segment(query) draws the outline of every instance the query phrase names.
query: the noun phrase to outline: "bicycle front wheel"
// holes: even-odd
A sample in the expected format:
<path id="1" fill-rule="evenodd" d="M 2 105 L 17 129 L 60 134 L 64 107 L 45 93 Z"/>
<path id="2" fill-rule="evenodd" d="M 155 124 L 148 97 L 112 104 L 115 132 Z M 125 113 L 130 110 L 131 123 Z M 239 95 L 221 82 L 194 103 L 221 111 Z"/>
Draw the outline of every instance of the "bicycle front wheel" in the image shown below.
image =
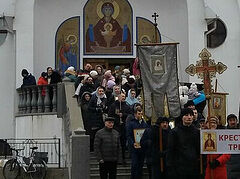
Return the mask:
<path id="1" fill-rule="evenodd" d="M 46 161 L 44 161 L 40 159 L 39 158 L 39 162 L 37 163 L 33 163 L 33 166 L 36 170 L 37 171 L 33 172 L 30 173 L 31 179 L 44 179 L 46 175 L 47 171 L 47 166 L 45 162 Z"/>
<path id="2" fill-rule="evenodd" d="M 8 160 L 4 166 L 3 171 L 3 175 L 5 179 L 16 179 L 19 174 L 20 170 L 20 167 L 18 161 L 15 159 L 12 159 Z"/>

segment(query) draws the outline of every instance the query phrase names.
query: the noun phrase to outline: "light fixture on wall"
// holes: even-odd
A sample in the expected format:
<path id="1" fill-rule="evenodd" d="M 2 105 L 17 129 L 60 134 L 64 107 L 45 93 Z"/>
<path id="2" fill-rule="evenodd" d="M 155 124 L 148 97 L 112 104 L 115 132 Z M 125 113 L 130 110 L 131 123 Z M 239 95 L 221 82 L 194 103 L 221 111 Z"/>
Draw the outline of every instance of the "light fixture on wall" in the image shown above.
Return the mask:
<path id="1" fill-rule="evenodd" d="M 13 17 L 8 16 L 4 16 L 4 13 L 1 17 L 0 15 L 0 47 L 5 41 L 8 33 L 14 34 L 12 33 L 14 33 L 13 30 L 12 25 L 13 21 Z"/>

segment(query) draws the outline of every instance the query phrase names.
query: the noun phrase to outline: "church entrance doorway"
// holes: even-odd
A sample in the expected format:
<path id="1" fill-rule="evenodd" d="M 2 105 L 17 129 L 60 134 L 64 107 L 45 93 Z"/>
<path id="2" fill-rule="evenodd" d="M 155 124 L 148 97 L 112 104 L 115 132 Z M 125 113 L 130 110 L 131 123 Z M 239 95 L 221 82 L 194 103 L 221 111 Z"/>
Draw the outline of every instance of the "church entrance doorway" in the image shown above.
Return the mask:
<path id="1" fill-rule="evenodd" d="M 123 58 L 125 59 L 117 58 L 94 58 L 88 59 L 90 58 L 86 59 L 86 57 L 83 61 L 83 66 L 85 66 L 85 64 L 90 63 L 92 66 L 94 70 L 95 68 L 95 66 L 99 64 L 106 67 L 106 69 L 111 69 L 109 70 L 114 71 L 114 67 L 116 66 L 120 66 L 121 68 L 122 69 L 127 68 L 131 69 L 132 67 L 133 61 L 134 63 L 134 58 Z"/>

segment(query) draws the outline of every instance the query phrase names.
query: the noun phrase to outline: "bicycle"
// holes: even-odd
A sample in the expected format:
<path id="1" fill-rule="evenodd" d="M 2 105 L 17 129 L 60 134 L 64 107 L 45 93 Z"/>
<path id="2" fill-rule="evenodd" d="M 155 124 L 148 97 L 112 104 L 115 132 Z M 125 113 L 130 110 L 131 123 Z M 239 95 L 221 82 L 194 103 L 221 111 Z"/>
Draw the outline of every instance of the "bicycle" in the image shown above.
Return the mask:
<path id="1" fill-rule="evenodd" d="M 30 147 L 31 151 L 30 157 L 21 156 L 20 157 L 19 152 L 25 149 L 17 149 L 11 148 L 11 150 L 16 152 L 16 155 L 5 163 L 3 170 L 3 175 L 5 179 L 16 179 L 19 175 L 20 177 L 20 169 L 23 168 L 23 171 L 28 174 L 29 174 L 31 179 L 44 179 L 46 175 L 47 169 L 46 162 L 41 158 L 36 156 L 36 154 L 35 150 L 39 149 L 37 148 L 39 147 Z"/>

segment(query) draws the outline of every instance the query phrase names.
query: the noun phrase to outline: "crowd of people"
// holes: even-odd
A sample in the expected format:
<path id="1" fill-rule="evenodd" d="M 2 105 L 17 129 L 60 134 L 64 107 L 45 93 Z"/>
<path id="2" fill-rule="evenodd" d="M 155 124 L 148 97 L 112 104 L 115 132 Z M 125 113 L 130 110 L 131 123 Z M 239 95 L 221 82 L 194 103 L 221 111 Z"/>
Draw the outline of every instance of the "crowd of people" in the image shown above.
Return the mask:
<path id="1" fill-rule="evenodd" d="M 151 120 L 146 122 L 143 117 L 143 110 L 141 96 L 141 87 L 140 73 L 135 70 L 123 69 L 119 66 L 115 67 L 114 71 L 105 69 L 100 65 L 96 65 L 94 70 L 90 64 L 86 64 L 83 70 L 75 71 L 74 67 L 70 67 L 64 72 L 64 76 L 74 83 L 76 90 L 73 97 L 76 98 L 82 111 L 82 116 L 84 127 L 87 135 L 90 135 L 90 151 L 94 151 L 98 159 L 101 179 L 109 178 L 112 179 L 116 178 L 118 164 L 126 165 L 126 150 L 129 151 L 131 159 L 131 179 L 141 179 L 143 174 L 143 166 L 145 162 L 147 166 L 149 178 L 157 179 L 161 178 L 177 179 L 191 179 L 195 178 L 216 179 L 240 179 L 240 155 L 218 154 L 200 155 L 200 130 L 205 129 L 239 129 L 238 118 L 233 114 L 227 115 L 227 126 L 221 126 L 219 119 L 215 116 L 210 116 L 207 121 L 202 114 L 206 102 L 202 101 L 197 106 L 193 96 L 200 96 L 205 94 L 202 92 L 194 92 L 192 97 L 182 106 L 181 114 L 178 118 L 174 119 L 175 125 L 171 128 L 169 124 L 170 119 L 160 115 L 155 123 L 151 123 Z M 60 82 L 62 78 L 60 74 L 48 67 L 47 72 L 43 72 L 37 83 L 39 85 L 52 84 Z M 36 79 L 24 69 L 22 72 L 23 80 L 23 86 L 32 85 L 36 85 Z"/>

